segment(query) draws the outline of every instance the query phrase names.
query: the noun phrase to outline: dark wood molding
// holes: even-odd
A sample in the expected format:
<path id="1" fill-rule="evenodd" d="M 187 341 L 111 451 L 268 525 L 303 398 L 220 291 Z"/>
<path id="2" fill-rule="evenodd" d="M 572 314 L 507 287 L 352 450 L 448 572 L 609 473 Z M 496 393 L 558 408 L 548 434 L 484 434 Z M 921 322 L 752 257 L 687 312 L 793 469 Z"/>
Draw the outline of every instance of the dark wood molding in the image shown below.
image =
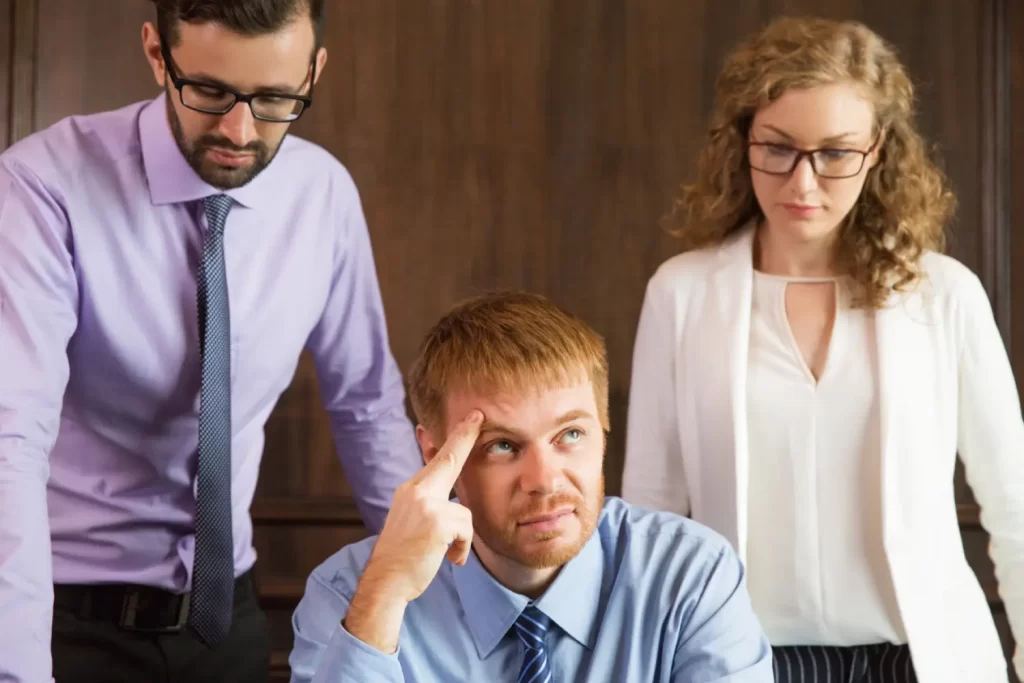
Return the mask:
<path id="1" fill-rule="evenodd" d="M 14 27 L 14 0 L 0 0 L 0 27 L 6 27 L 0 29 L 0 153 L 8 146 L 10 130 L 10 120 L 12 104 L 10 88 L 13 57 Z"/>
<path id="2" fill-rule="evenodd" d="M 265 610 L 277 610 L 291 612 L 302 597 L 304 590 L 304 581 L 293 579 L 282 579 L 268 578 L 259 580 L 259 597 L 261 608 Z M 271 655 L 270 673 L 272 681 L 288 681 L 290 676 L 290 668 L 288 662 L 289 652 L 285 650 L 274 650 Z"/>
<path id="3" fill-rule="evenodd" d="M 980 187 L 981 229 L 981 277 L 989 292 L 998 326 L 1006 344 L 1010 344 L 1011 304 L 1010 194 L 1011 158 L 1010 73 L 1009 0 L 989 0 L 982 4 L 984 35 L 981 65 L 981 103 L 982 137 Z"/>
<path id="4" fill-rule="evenodd" d="M 998 589 L 996 585 L 983 583 L 982 588 L 991 609 L 1002 608 L 1003 604 L 1001 598 L 998 593 Z"/>
<path id="5" fill-rule="evenodd" d="M 270 670 L 272 680 L 276 680 L 287 681 L 290 674 L 290 668 L 288 662 L 289 652 L 281 651 L 276 651 L 271 653 Z"/>
<path id="6" fill-rule="evenodd" d="M 256 498 L 250 509 L 254 525 L 289 525 L 340 526 L 363 526 L 361 515 L 354 500 L 347 497 L 317 498 Z"/>
<path id="7" fill-rule="evenodd" d="M 261 607 L 265 609 L 278 609 L 293 610 L 304 594 L 306 577 L 301 578 L 283 577 L 261 577 L 258 581 L 258 590 Z"/>
<path id="8" fill-rule="evenodd" d="M 981 528 L 980 519 L 980 507 L 976 504 L 957 504 L 957 513 L 959 524 L 961 528 Z"/>
<path id="9" fill-rule="evenodd" d="M 35 98 L 38 13 L 38 0 L 13 0 L 12 43 L 12 57 L 10 83 L 10 108 L 8 141 L 11 145 L 34 131 L 35 119 Z"/>

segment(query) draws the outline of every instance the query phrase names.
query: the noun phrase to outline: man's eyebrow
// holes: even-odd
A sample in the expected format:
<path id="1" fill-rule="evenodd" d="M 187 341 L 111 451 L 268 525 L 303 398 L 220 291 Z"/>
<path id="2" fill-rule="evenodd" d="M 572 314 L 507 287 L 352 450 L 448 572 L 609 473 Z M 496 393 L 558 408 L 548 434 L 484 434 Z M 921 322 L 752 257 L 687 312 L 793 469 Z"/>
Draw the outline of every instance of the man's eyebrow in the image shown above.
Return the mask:
<path id="1" fill-rule="evenodd" d="M 555 426 L 560 426 L 573 421 L 584 419 L 597 420 L 590 412 L 580 409 L 576 409 L 568 412 L 558 417 L 554 422 Z M 491 432 L 495 432 L 504 433 L 515 436 L 522 436 L 517 430 L 495 422 L 485 419 L 480 428 L 480 433 Z"/>
<path id="2" fill-rule="evenodd" d="M 297 95 L 304 87 L 305 83 L 297 87 L 284 85 L 261 86 L 253 91 L 254 94 L 267 94 L 290 95 Z"/>
<path id="3" fill-rule="evenodd" d="M 294 95 L 298 93 L 305 85 L 305 81 L 297 87 L 290 85 L 278 84 L 261 86 L 251 92 L 254 94 L 271 94 Z M 180 77 L 191 81 L 199 82 L 231 91 L 239 90 L 231 85 L 219 79 L 201 72 L 196 74 L 187 76 L 183 75 Z"/>
<path id="4" fill-rule="evenodd" d="M 489 420 L 485 418 L 479 430 L 481 434 L 488 432 L 498 432 L 512 434 L 517 434 L 516 431 L 499 423 Z"/>
<path id="5" fill-rule="evenodd" d="M 559 417 L 555 422 L 556 425 L 560 425 L 579 420 L 588 419 L 596 421 L 596 417 L 586 410 L 581 409 L 577 409 L 568 412 Z"/>

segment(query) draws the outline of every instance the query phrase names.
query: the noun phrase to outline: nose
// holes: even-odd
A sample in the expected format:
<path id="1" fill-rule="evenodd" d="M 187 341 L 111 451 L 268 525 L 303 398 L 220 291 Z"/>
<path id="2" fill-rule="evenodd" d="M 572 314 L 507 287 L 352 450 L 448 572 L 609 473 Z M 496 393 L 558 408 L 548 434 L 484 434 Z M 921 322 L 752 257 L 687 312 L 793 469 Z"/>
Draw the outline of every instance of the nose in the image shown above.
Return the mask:
<path id="1" fill-rule="evenodd" d="M 558 454 L 553 452 L 553 449 L 540 446 L 529 446 L 522 455 L 520 475 L 520 486 L 524 492 L 532 494 L 544 494 L 553 493 L 558 490 L 562 474 L 561 465 Z"/>
<path id="2" fill-rule="evenodd" d="M 239 102 L 228 112 L 220 117 L 218 128 L 218 132 L 239 147 L 243 147 L 253 141 L 256 137 L 256 121 L 248 105 Z"/>
<path id="3" fill-rule="evenodd" d="M 818 181 L 817 175 L 814 171 L 810 158 L 804 156 L 798 163 L 792 172 L 791 182 L 792 182 L 801 195 L 805 194 L 816 189 Z"/>

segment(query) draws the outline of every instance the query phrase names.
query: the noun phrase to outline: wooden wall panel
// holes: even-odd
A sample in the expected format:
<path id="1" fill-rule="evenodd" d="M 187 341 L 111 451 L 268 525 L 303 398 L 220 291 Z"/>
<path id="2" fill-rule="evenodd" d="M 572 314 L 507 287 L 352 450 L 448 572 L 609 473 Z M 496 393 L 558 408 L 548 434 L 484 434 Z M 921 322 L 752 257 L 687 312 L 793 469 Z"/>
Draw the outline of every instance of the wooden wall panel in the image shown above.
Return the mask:
<path id="1" fill-rule="evenodd" d="M 979 180 L 981 211 L 979 227 L 983 250 L 981 256 L 980 271 L 984 282 L 988 285 L 994 311 L 1004 340 L 1009 341 L 1011 298 L 1010 284 L 1009 213 L 1010 200 L 1006 185 L 1009 181 L 1010 151 L 1009 34 L 1007 30 L 1008 12 L 1008 0 L 991 0 L 983 5 L 983 34 L 991 37 L 982 53 L 980 89 L 982 111 L 986 124 L 983 130 L 984 139 L 980 149 L 982 165 Z"/>
<path id="2" fill-rule="evenodd" d="M 975 231 L 979 250 L 977 264 L 971 266 L 980 276 L 989 294 L 997 324 L 1013 360 L 1014 354 L 1012 334 L 1014 298 L 1012 266 L 1013 262 L 1011 207 L 1014 193 L 1010 190 L 1014 181 L 1011 163 L 1011 140 L 1016 113 L 1011 94 L 1011 65 L 1014 50 L 1021 51 L 1010 24 L 1012 7 L 1016 3 L 1006 0 L 990 0 L 979 5 L 982 35 L 990 37 L 987 42 L 982 42 L 979 64 L 978 93 L 982 125 L 979 143 L 979 170 L 976 181 L 979 209 Z M 954 484 L 959 502 L 974 503 L 974 497 L 966 481 L 962 463 L 958 463 Z M 960 223 L 954 236 L 954 250 L 962 239 L 964 214 L 961 209 Z M 1024 380 L 1024 372 L 1017 372 L 1018 387 Z M 1020 311 L 1022 298 L 1017 296 L 1016 305 Z"/>
<path id="3" fill-rule="evenodd" d="M 684 178 L 711 103 L 711 82 L 723 55 L 735 40 L 781 9 L 806 10 L 819 3 L 759 3 L 757 11 L 737 13 L 726 3 L 592 2 L 585 13 L 574 3 L 526 2 L 511 11 L 503 4 L 422 3 L 404 8 L 393 0 L 368 6 L 352 3 L 337 8 L 331 24 L 346 27 L 332 36 L 329 68 L 347 77 L 328 77 L 319 91 L 320 102 L 296 129 L 324 144 L 346 162 L 361 185 L 371 222 L 397 357 L 406 367 L 423 330 L 455 299 L 486 287 L 519 286 L 541 290 L 587 317 L 607 336 L 612 362 L 612 435 L 609 451 L 609 490 L 618 491 L 631 338 L 644 284 L 656 264 L 673 253 L 673 244 L 654 227 L 678 183 Z M 860 15 L 898 43 L 921 87 L 924 129 L 939 142 L 961 196 L 961 227 L 952 251 L 973 268 L 982 264 L 980 189 L 982 129 L 979 81 L 984 16 L 972 4 L 932 3 L 894 14 L 889 2 L 831 2 L 820 11 L 835 16 Z M 333 466 L 321 461 L 309 470 L 320 473 Z"/>
<path id="4" fill-rule="evenodd" d="M 135 101 L 156 96 L 159 92 L 142 50 L 141 31 L 144 22 L 154 17 L 153 4 L 147 0 L 34 0 L 38 3 L 40 16 L 46 17 L 46 30 L 40 32 L 37 56 L 38 87 L 35 92 L 34 129 L 44 128 L 71 114 L 85 114 L 123 106 Z"/>
<path id="5" fill-rule="evenodd" d="M 1007 28 L 1004 32 L 1008 39 L 1009 143 L 1008 182 L 1010 235 L 1010 258 L 1013 266 L 1010 270 L 1011 295 L 1013 303 L 1010 324 L 1010 345 L 1013 363 L 1017 371 L 1018 392 L 1024 397 L 1024 2 L 1008 0 Z"/>
<path id="6" fill-rule="evenodd" d="M 1024 171 L 1009 160 L 1024 158 L 1024 7 L 1015 0 L 893 2 L 889 0 L 762 0 L 758 2 L 649 0 L 421 0 L 331 3 L 326 39 L 330 55 L 313 108 L 293 131 L 324 146 L 346 164 L 360 187 L 372 236 L 395 354 L 406 369 L 426 328 L 457 299 L 494 287 L 520 287 L 541 291 L 590 320 L 607 339 L 611 360 L 611 434 L 607 467 L 608 491 L 618 493 L 632 343 L 644 286 L 656 266 L 675 252 L 674 243 L 656 227 L 680 182 L 687 178 L 710 110 L 713 82 L 723 57 L 736 41 L 782 11 L 862 19 L 895 44 L 918 85 L 923 130 L 941 152 L 961 202 L 950 251 L 984 279 L 1024 387 L 1024 274 L 1024 240 L 1012 240 L 1011 226 L 1024 230 Z M 305 357 L 267 427 L 267 449 L 254 512 L 262 592 L 273 617 L 279 669 L 291 641 L 287 618 L 310 568 L 334 548 L 364 535 L 334 450 L 309 357 Z M 0 0 L 22 31 L 11 47 L 14 137 L 67 116 L 117 107 L 156 93 L 140 47 L 140 26 L 153 12 L 144 0 Z M 954 484 L 964 523 L 965 548 L 992 599 L 1000 630 L 1007 637 L 970 491 L 959 472 Z M 46 17 L 46 31 L 37 31 L 37 17 Z M 0 35 L 0 74 L 5 52 Z"/>
<path id="7" fill-rule="evenodd" d="M 1015 370 L 1019 395 L 1024 395 L 1024 166 L 1021 162 L 1024 157 L 1024 4 L 1016 0 L 997 0 L 997 22 L 1002 29 L 996 31 L 995 40 L 1001 50 L 1001 72 L 994 74 L 995 88 L 1003 93 L 996 97 L 997 115 L 1002 115 L 1000 133 L 992 141 L 992 151 L 998 155 L 998 168 L 1002 176 L 1003 195 L 993 197 L 1003 213 L 1004 227 L 996 255 L 1003 269 L 1006 291 L 999 292 L 995 299 L 996 313 L 1003 316 L 1001 320 L 1012 364 Z M 1008 656 L 1015 644 L 1003 609 L 997 608 L 993 612 Z M 976 552 L 977 557 L 987 557 L 987 547 L 984 553 Z M 1011 670 L 1011 681 L 1019 681 Z M 979 572 L 979 576 L 992 575 L 987 572 Z"/>
<path id="8" fill-rule="evenodd" d="M 11 106 L 11 72 L 13 52 L 14 5 L 12 0 L 0 0 L 0 152 L 8 146 Z"/>
<path id="9" fill-rule="evenodd" d="M 10 61 L 8 123 L 7 144 L 12 144 L 33 131 L 33 101 L 36 84 L 36 62 L 38 38 L 38 8 L 36 0 L 10 0 L 11 8 Z"/>
<path id="10" fill-rule="evenodd" d="M 1003 168 L 1008 177 L 1006 183 L 1008 210 L 1008 224 L 1006 246 L 1009 253 L 1009 336 L 1008 343 L 1017 380 L 1018 392 L 1024 396 L 1024 162 L 1024 76 L 1024 4 L 1018 0 L 1002 0 L 1005 7 L 1004 29 L 1002 33 L 1006 42 L 1006 75 L 1002 85 L 1006 88 L 1007 135 L 1004 142 L 1007 153 Z M 1001 618 L 997 611 L 996 616 L 1002 639 L 1008 650 L 1013 639 L 1008 630 L 1005 614 Z"/>

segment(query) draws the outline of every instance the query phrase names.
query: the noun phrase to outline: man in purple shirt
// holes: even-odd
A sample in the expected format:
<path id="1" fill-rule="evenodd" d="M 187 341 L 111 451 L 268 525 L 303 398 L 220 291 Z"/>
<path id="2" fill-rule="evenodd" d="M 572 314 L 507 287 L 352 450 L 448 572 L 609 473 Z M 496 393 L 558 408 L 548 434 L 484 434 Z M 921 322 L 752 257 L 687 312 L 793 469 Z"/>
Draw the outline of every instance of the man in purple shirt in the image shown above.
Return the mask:
<path id="1" fill-rule="evenodd" d="M 112 681 L 256 681 L 268 678 L 269 632 L 248 577 L 255 560 L 250 509 L 264 443 L 264 425 L 305 349 L 311 351 L 342 464 L 369 529 L 379 531 L 395 488 L 423 464 L 404 407 L 404 389 L 389 344 L 369 238 L 356 187 L 343 166 L 321 148 L 286 134 L 290 123 L 312 104 L 314 87 L 327 58 L 318 41 L 324 0 L 157 0 L 157 22 L 143 27 L 144 52 L 164 93 L 158 99 L 95 115 L 69 118 L 14 145 L 0 157 L 0 679 L 20 683 Z"/>

